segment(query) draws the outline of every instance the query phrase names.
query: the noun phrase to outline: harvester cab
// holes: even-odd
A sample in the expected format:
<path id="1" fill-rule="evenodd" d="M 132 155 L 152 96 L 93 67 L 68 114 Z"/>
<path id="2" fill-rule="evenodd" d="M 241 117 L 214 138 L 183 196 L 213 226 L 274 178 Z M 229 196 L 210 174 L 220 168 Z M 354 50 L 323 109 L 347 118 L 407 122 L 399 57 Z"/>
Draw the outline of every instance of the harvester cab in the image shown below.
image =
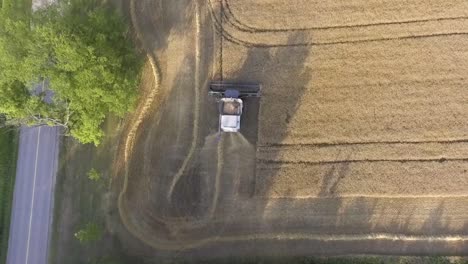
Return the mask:
<path id="1" fill-rule="evenodd" d="M 219 131 L 226 132 L 239 132 L 240 128 L 241 117 L 243 110 L 243 104 L 244 106 L 243 98 L 250 97 L 260 97 L 260 84 L 240 84 L 236 83 L 212 82 L 210 85 L 209 95 L 216 97 L 219 105 Z"/>

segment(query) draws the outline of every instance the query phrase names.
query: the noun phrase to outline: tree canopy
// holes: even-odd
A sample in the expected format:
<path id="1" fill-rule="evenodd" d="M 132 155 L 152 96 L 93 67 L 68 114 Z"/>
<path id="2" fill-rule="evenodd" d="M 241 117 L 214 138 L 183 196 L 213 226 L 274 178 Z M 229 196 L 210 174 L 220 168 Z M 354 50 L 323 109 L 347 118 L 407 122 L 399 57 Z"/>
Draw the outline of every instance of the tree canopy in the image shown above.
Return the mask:
<path id="1" fill-rule="evenodd" d="M 111 113 L 122 116 L 133 108 L 136 99 L 138 77 L 141 65 L 141 59 L 129 38 L 126 24 L 122 17 L 109 8 L 97 5 L 91 0 L 66 0 L 32 13 L 21 16 L 10 8 L 1 8 L 0 13 L 0 111 L 6 118 L 8 124 L 36 124 L 59 125 L 66 127 L 70 134 L 83 143 L 93 143 L 98 145 L 103 136 L 103 132 L 100 127 L 107 114 Z M 43 82 L 49 83 L 48 88 L 54 92 L 52 97 L 43 91 L 33 88 Z"/>
<path id="2" fill-rule="evenodd" d="M 85 227 L 74 234 L 76 239 L 77 239 L 82 243 L 87 243 L 97 241 L 101 239 L 103 234 L 103 230 L 102 227 L 95 223 L 89 222 Z"/>

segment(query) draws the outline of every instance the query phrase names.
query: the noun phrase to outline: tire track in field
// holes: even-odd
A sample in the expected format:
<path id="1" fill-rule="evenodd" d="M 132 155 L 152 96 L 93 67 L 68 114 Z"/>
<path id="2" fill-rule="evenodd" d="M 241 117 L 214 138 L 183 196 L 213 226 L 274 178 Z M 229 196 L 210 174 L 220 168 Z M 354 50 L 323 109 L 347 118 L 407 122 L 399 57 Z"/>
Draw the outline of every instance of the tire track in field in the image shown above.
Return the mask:
<path id="1" fill-rule="evenodd" d="M 195 240 L 183 239 L 185 240 L 166 240 L 158 238 L 154 236 L 136 236 L 148 245 L 156 249 L 169 250 L 185 250 L 197 248 L 212 243 L 216 243 L 225 242 L 223 243 L 246 241 L 287 241 L 302 240 L 324 242 L 359 242 L 372 241 L 379 242 L 383 241 L 416 242 L 442 242 L 451 243 L 464 242 L 468 241 L 468 235 L 439 235 L 433 236 L 415 235 L 411 235 L 400 233 L 380 233 L 358 234 L 318 234 L 286 232 L 238 235 L 216 236 L 212 236 Z"/>
<path id="2" fill-rule="evenodd" d="M 417 158 L 412 159 L 349 159 L 339 160 L 317 161 L 293 161 L 275 160 L 261 159 L 257 159 L 257 162 L 261 164 L 288 164 L 319 165 L 332 164 L 347 163 L 370 163 L 393 162 L 401 163 L 418 162 L 440 162 L 438 163 L 455 161 L 468 162 L 468 158 L 429 158 L 425 159 Z"/>
<path id="3" fill-rule="evenodd" d="M 130 156 L 133 151 L 133 146 L 134 148 L 136 134 L 143 120 L 147 115 L 159 92 L 161 83 L 161 73 L 157 62 L 152 52 L 146 44 L 141 34 L 141 29 L 137 20 L 135 9 L 135 0 L 130 0 L 130 11 L 132 24 L 135 30 L 137 38 L 140 40 L 147 55 L 146 55 L 151 65 L 155 82 L 155 86 L 148 95 L 142 105 L 141 109 L 137 109 L 138 113 L 137 117 L 133 122 L 124 143 L 124 163 L 125 169 L 123 185 L 118 197 L 118 206 L 120 217 L 124 225 L 128 230 L 136 235 L 135 229 L 124 204 L 124 197 L 128 189 L 129 166 L 128 165 Z M 152 215 L 155 221 L 165 225 L 165 219 Z M 176 221 L 173 221 L 174 226 L 178 224 Z"/>
<path id="4" fill-rule="evenodd" d="M 129 166 L 129 157 L 132 152 L 135 141 L 135 135 L 142 121 L 146 115 L 157 94 L 157 90 L 159 90 L 160 82 L 161 78 L 159 69 L 153 56 L 144 44 L 149 59 L 153 69 L 153 73 L 156 81 L 156 87 L 147 98 L 143 104 L 142 110 L 132 125 L 125 142 L 125 156 L 124 160 L 125 164 L 125 173 L 123 186 L 118 198 L 118 205 L 120 216 L 125 227 L 133 234 L 143 241 L 148 241 L 147 233 L 135 223 L 131 219 L 124 205 L 124 197 L 128 188 Z M 166 227 L 171 234 L 176 234 L 180 228 L 195 228 L 204 226 L 214 213 L 216 209 L 219 196 L 220 186 L 220 181 L 223 165 L 223 152 L 224 136 L 218 141 L 217 152 L 218 159 L 215 180 L 215 190 L 213 199 L 208 212 L 208 216 L 200 220 L 187 221 L 187 217 L 160 217 L 152 215 L 152 220 Z M 195 77 L 197 85 L 197 97 L 199 97 L 199 90 L 200 76 L 199 72 L 200 54 L 200 30 L 201 28 L 199 6 L 197 2 L 196 22 L 196 63 L 197 67 Z M 131 17 L 138 39 L 144 43 L 141 33 L 135 10 L 135 0 L 131 0 L 130 5 L 130 9 Z M 192 153 L 186 159 L 186 161 L 191 159 L 191 156 L 195 151 L 198 134 L 199 104 L 197 101 L 196 119 L 195 117 L 194 130 L 197 131 L 194 135 L 196 136 L 192 142 Z M 172 189 L 183 174 L 188 162 L 185 162 L 178 172 L 172 184 Z M 160 240 L 160 245 L 165 244 L 167 240 Z M 180 248 L 176 246 L 172 248 Z"/>
<path id="5" fill-rule="evenodd" d="M 416 144 L 414 145 L 423 144 L 433 143 L 444 144 L 448 144 L 467 143 L 468 139 L 448 139 L 446 140 L 423 140 L 401 141 L 365 141 L 333 142 L 329 142 L 307 143 L 275 143 L 259 145 L 258 148 L 279 147 L 289 147 L 293 146 L 304 147 L 326 147 L 356 145 L 385 145 L 402 144 L 409 145 Z"/>
<path id="6" fill-rule="evenodd" d="M 129 158 L 133 150 L 136 134 L 143 120 L 146 116 L 151 106 L 155 100 L 160 88 L 161 80 L 161 73 L 158 64 L 151 51 L 149 51 L 141 35 L 141 30 L 135 15 L 135 0 L 130 0 L 130 11 L 132 24 L 135 30 L 137 39 L 140 40 L 144 48 L 149 62 L 152 68 L 155 85 L 143 102 L 141 109 L 137 109 L 138 114 L 130 128 L 124 144 L 124 179 L 122 188 L 118 196 L 118 207 L 121 218 L 125 226 L 128 226 L 129 222 L 127 218 L 127 214 L 124 206 L 123 205 L 123 200 L 128 188 L 129 166 L 128 167 Z"/>
<path id="7" fill-rule="evenodd" d="M 201 29 L 200 20 L 200 14 L 198 4 L 195 0 L 196 9 L 195 20 L 196 20 L 195 45 L 195 78 L 194 93 L 195 91 L 194 100 L 195 101 L 193 113 L 192 141 L 188 153 L 181 166 L 175 175 L 169 187 L 167 195 L 167 199 L 169 202 L 171 201 L 175 186 L 184 174 L 189 164 L 193 157 L 197 147 L 199 134 L 200 98 L 200 62 L 201 58 L 200 45 L 200 33 Z"/>
<path id="8" fill-rule="evenodd" d="M 144 42 L 141 34 L 141 30 L 136 20 L 135 11 L 135 1 L 131 0 L 130 3 L 131 20 L 136 33 L 138 39 L 141 41 L 146 53 L 147 58 L 150 63 L 152 69 L 155 82 L 155 86 L 154 87 L 146 98 L 138 115 L 136 119 L 131 127 L 126 140 L 125 139 L 124 156 L 124 160 L 126 164 L 128 162 L 129 156 L 132 151 L 135 137 L 137 131 L 144 118 L 147 114 L 149 109 L 154 101 L 159 92 L 160 88 L 161 78 L 161 74 L 158 63 L 151 51 L 148 51 L 148 48 Z"/>
<path id="9" fill-rule="evenodd" d="M 444 242 L 449 243 L 464 242 L 468 242 L 468 236 L 466 235 L 429 236 L 422 236 L 393 233 L 356 234 L 345 234 L 341 235 L 331 234 L 291 233 L 265 233 L 263 234 L 253 234 L 233 236 L 215 236 L 202 239 L 189 241 L 187 240 L 179 240 L 175 241 L 163 240 L 153 237 L 141 240 L 146 244 L 156 249 L 167 250 L 185 250 L 198 248 L 211 243 L 220 243 L 258 241 L 295 241 L 302 240 L 324 242 L 364 242 L 371 241 L 380 242 L 384 241 L 401 242 L 422 242 L 426 243 L 437 242 Z"/>
<path id="10" fill-rule="evenodd" d="M 372 39 L 344 40 L 346 41 L 317 42 L 312 41 L 299 43 L 273 44 L 269 43 L 255 42 L 244 40 L 234 36 L 233 33 L 226 29 L 220 19 L 225 18 L 232 27 L 232 22 L 223 10 L 219 20 L 216 14 L 213 3 L 214 0 L 207 0 L 208 4 L 216 30 L 220 34 L 228 41 L 235 44 L 250 47 L 264 48 L 287 47 L 319 46 L 339 45 L 359 43 L 367 43 L 388 41 L 412 39 L 421 39 L 437 37 L 442 37 L 464 35 L 468 35 L 468 32 L 463 31 L 453 32 L 441 32 L 429 34 L 413 35 L 394 37 L 384 37 Z M 447 18 L 446 20 L 466 19 L 465 17 L 461 17 L 459 18 Z M 417 22 L 408 22 L 408 24 L 413 23 L 419 23 Z M 441 18 L 438 20 L 433 20 L 435 21 L 444 20 Z M 351 26 L 348 28 L 356 28 Z"/>
<path id="11" fill-rule="evenodd" d="M 220 138 L 218 142 L 217 151 L 217 166 L 215 178 L 214 193 L 211 206 L 209 212 L 207 220 L 212 218 L 213 217 L 216 210 L 219 199 L 219 195 L 221 190 L 221 176 L 224 164 L 224 143 L 225 139 L 224 134 L 220 134 Z"/>
<path id="12" fill-rule="evenodd" d="M 197 149 L 199 138 L 200 105 L 200 80 L 201 42 L 201 31 L 200 4 L 195 0 L 196 9 L 195 20 L 196 27 L 195 56 L 195 100 L 194 119 L 192 136 L 192 140 L 188 155 L 186 157 L 182 165 L 174 177 L 169 187 L 167 198 L 170 203 L 176 185 L 184 175 L 185 172 Z M 215 176 L 214 195 L 213 199 L 208 211 L 208 215 L 203 220 L 192 220 L 189 225 L 192 227 L 196 227 L 204 225 L 208 219 L 212 217 L 216 209 L 220 191 L 220 179 L 223 167 L 224 136 L 221 135 L 220 139 L 218 140 L 217 153 L 217 167 Z M 177 218 L 166 218 L 171 219 L 179 219 Z"/>
<path id="13" fill-rule="evenodd" d="M 423 19 L 407 20 L 395 21 L 381 22 L 361 24 L 340 25 L 332 26 L 313 27 L 293 28 L 281 29 L 263 28 L 259 28 L 247 25 L 234 14 L 228 0 L 221 0 L 224 7 L 223 10 L 226 10 L 225 16 L 234 27 L 241 31 L 251 33 L 283 32 L 307 31 L 320 30 L 338 29 L 355 28 L 361 28 L 377 26 L 394 25 L 407 24 L 427 22 L 442 21 L 459 20 L 464 19 L 468 19 L 468 16 L 444 17 L 431 18 Z"/>
<path id="14" fill-rule="evenodd" d="M 259 195 L 257 196 L 259 199 L 263 198 L 269 200 L 273 199 L 284 200 L 300 200 L 313 199 L 317 199 L 344 198 L 342 199 L 351 198 L 371 198 L 384 199 L 407 198 L 415 199 L 422 198 L 468 198 L 468 194 L 456 194 L 442 195 L 444 194 L 436 195 L 433 194 L 429 195 L 415 195 L 401 194 L 395 195 L 375 194 L 347 194 L 343 195 L 335 196 L 330 195 L 328 196 L 306 195 L 297 195 L 293 197 L 289 196 L 276 196 L 272 197 Z"/>

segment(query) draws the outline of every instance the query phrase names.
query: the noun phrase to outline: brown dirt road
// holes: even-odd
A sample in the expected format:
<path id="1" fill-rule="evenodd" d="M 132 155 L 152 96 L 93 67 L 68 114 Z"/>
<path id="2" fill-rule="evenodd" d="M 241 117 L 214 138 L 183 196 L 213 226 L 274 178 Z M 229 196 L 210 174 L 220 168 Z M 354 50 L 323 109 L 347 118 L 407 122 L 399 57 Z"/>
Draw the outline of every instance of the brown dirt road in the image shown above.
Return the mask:
<path id="1" fill-rule="evenodd" d="M 331 1 L 299 1 L 294 5 L 282 0 L 223 0 L 161 1 L 130 1 L 128 5 L 136 33 L 153 64 L 154 85 L 148 86 L 148 96 L 143 97 L 135 117 L 127 125 L 128 129 L 120 148 L 125 156 L 116 167 L 120 217 L 127 230 L 144 244 L 159 251 L 146 251 L 148 255 L 168 254 L 172 249 L 185 256 L 214 256 L 266 254 L 331 254 L 370 253 L 413 254 L 461 254 L 468 251 L 468 122 L 467 64 L 468 52 L 468 9 L 466 1 L 399 1 L 348 1 L 346 5 Z M 262 101 L 247 101 L 242 134 L 217 135 L 216 103 L 207 96 L 207 84 L 212 79 L 263 83 Z M 273 247 L 284 253 L 271 253 Z"/>

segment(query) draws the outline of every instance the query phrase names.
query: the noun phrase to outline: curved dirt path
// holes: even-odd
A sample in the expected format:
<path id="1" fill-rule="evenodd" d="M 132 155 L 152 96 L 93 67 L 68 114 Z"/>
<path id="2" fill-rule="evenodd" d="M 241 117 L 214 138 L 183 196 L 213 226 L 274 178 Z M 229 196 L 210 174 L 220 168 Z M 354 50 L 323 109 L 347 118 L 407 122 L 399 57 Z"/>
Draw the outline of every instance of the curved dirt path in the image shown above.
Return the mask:
<path id="1" fill-rule="evenodd" d="M 125 205 L 124 199 L 127 193 L 129 181 L 129 164 L 135 143 L 135 138 L 143 121 L 147 116 L 156 99 L 158 98 L 161 82 L 161 73 L 157 62 L 150 47 L 145 43 L 135 10 L 135 0 L 130 1 L 130 13 L 132 22 L 138 39 L 142 42 L 147 54 L 148 59 L 151 65 L 156 84 L 142 103 L 137 116 L 131 123 L 129 131 L 124 141 L 124 159 L 125 169 L 122 188 L 119 194 L 118 201 L 118 206 L 121 218 L 124 224 L 130 232 L 143 240 L 158 247 L 175 249 L 181 246 L 178 241 L 172 245 L 168 240 L 161 240 L 153 244 L 147 239 L 148 235 L 145 229 L 134 223 Z M 200 76 L 199 65 L 201 53 L 200 50 L 200 33 L 201 27 L 199 6 L 196 2 L 195 23 L 195 70 L 194 101 L 193 118 L 192 137 L 189 150 L 177 172 L 172 179 L 169 189 L 167 193 L 167 197 L 170 202 L 174 189 L 179 180 L 183 177 L 191 160 L 196 151 L 199 134 L 200 98 Z M 169 217 L 153 215 L 153 220 L 168 228 L 170 233 L 177 233 L 180 228 L 195 228 L 204 226 L 215 211 L 219 195 L 219 180 L 222 169 L 222 157 L 224 137 L 221 137 L 217 144 L 217 160 L 215 180 L 215 189 L 208 213 L 203 219 L 197 219 L 187 222 L 186 217 Z"/>
<path id="2" fill-rule="evenodd" d="M 196 8 L 195 15 L 195 24 L 196 30 L 195 34 L 196 38 L 195 43 L 195 80 L 194 89 L 195 95 L 194 99 L 195 103 L 195 107 L 193 110 L 193 120 L 192 135 L 192 139 L 189 151 L 181 166 L 175 175 L 169 187 L 167 198 L 170 202 L 173 194 L 174 189 L 177 183 L 184 174 L 190 161 L 193 159 L 197 145 L 199 134 L 199 130 L 198 123 L 199 125 L 200 107 L 200 59 L 201 55 L 200 48 L 200 35 L 201 27 L 199 5 L 197 1 L 195 1 Z"/>

